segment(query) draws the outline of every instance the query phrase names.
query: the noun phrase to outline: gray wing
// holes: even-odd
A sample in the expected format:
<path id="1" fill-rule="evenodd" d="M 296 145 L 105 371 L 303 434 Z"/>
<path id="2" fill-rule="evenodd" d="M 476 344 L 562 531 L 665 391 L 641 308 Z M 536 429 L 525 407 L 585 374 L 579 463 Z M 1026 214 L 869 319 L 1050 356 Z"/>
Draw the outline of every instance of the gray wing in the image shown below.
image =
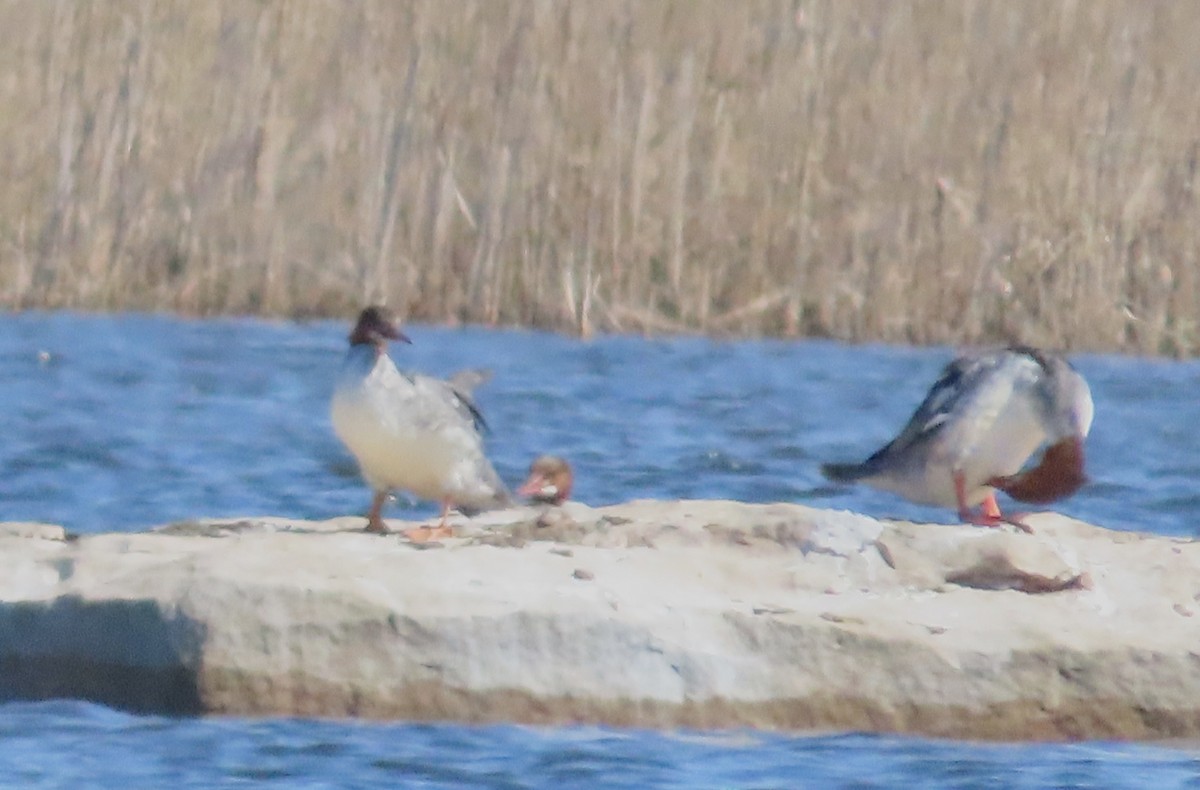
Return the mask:
<path id="1" fill-rule="evenodd" d="M 490 431 L 491 430 L 473 398 L 474 390 L 491 380 L 493 372 L 483 369 L 465 369 L 455 373 L 448 378 L 446 382 L 461 412 L 465 409 L 466 415 L 470 417 L 479 431 Z"/>
<path id="2" fill-rule="evenodd" d="M 980 386 L 1002 364 L 1005 351 L 964 355 L 953 360 L 944 369 L 910 419 L 897 436 L 860 464 L 827 464 L 822 468 L 826 475 L 835 480 L 850 480 L 873 475 L 893 457 L 907 453 L 918 445 L 924 444 L 937 437 L 954 413 L 962 408 L 975 394 Z"/>
<path id="3" fill-rule="evenodd" d="M 483 415 L 471 397 L 473 389 L 491 379 L 490 371 L 470 369 L 458 372 L 446 380 L 417 374 L 405 374 L 418 390 L 435 393 L 437 404 L 425 401 L 428 411 L 424 418 L 428 425 L 448 430 L 470 432 L 475 476 L 492 493 L 473 501 L 456 501 L 460 510 L 469 515 L 490 508 L 511 505 L 511 497 L 505 485 L 484 452 L 483 445 L 483 432 L 488 429 Z"/>
<path id="4" fill-rule="evenodd" d="M 402 373 L 417 393 L 425 392 L 425 398 L 435 397 L 436 403 L 418 398 L 420 404 L 425 406 L 423 417 L 427 423 L 444 423 L 450 416 L 446 409 L 450 410 L 465 427 L 469 424 L 477 434 L 490 430 L 481 411 L 473 400 L 473 389 L 491 379 L 490 371 L 468 369 L 456 373 L 446 380 L 414 373 Z"/>

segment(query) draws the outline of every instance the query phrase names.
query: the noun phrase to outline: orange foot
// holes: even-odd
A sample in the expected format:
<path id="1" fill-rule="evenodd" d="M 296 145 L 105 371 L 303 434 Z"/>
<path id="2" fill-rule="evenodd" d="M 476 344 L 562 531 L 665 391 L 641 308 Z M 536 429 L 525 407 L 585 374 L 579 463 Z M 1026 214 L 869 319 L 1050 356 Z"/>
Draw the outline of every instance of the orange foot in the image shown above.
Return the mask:
<path id="1" fill-rule="evenodd" d="M 1033 534 L 1032 528 L 1022 520 L 1023 513 L 1013 516 L 993 515 L 983 512 L 978 513 L 968 510 L 960 510 L 958 515 L 964 523 L 981 526 L 996 528 L 1006 525 L 1010 525 L 1027 534 Z"/>
<path id="2" fill-rule="evenodd" d="M 453 528 L 445 524 L 439 524 L 435 526 L 425 526 L 410 528 L 402 531 L 401 534 L 412 543 L 422 543 L 429 542 L 454 536 Z"/>
<path id="3" fill-rule="evenodd" d="M 410 542 L 421 543 L 433 541 L 444 538 L 454 537 L 454 529 L 446 522 L 453 503 L 447 499 L 443 499 L 440 520 L 436 526 L 425 526 L 407 529 L 402 533 Z"/>
<path id="4" fill-rule="evenodd" d="M 1033 529 L 1022 520 L 1024 514 L 1009 516 L 1003 516 L 993 493 L 989 493 L 981 504 L 979 512 L 975 512 L 965 502 L 965 483 L 961 473 L 956 473 L 954 477 L 955 488 L 958 501 L 958 516 L 966 523 L 974 525 L 996 528 L 1005 525 L 1011 525 L 1028 534 L 1033 534 Z"/>

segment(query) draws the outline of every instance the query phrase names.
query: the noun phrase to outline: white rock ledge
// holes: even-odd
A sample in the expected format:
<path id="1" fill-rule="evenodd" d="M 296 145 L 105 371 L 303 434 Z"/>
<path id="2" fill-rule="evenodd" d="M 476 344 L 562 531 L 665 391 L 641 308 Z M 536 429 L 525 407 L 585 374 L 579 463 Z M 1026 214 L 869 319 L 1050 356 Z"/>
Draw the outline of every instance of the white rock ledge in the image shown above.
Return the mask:
<path id="1" fill-rule="evenodd" d="M 70 539 L 59 526 L 0 524 L 0 699 L 84 698 L 128 709 L 176 714 L 270 714 L 539 723 L 587 722 L 648 727 L 751 727 L 792 730 L 864 730 L 992 740 L 1200 737 L 1200 547 L 1192 541 L 1105 530 L 1049 513 L 1030 517 L 1036 535 L 974 527 L 889 522 L 795 505 L 748 505 L 722 501 L 642 502 L 594 509 L 575 504 L 543 512 L 519 508 L 459 522 L 459 536 L 432 547 L 360 532 L 362 518 L 309 522 L 272 518 L 185 522 L 147 533 L 98 534 Z"/>

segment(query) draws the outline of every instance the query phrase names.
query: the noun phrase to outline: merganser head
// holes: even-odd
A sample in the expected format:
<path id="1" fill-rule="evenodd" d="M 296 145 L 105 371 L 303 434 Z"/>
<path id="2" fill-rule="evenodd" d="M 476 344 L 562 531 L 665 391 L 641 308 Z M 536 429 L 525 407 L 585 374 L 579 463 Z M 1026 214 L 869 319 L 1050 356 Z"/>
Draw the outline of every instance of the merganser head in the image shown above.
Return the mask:
<path id="1" fill-rule="evenodd" d="M 1028 503 L 1043 504 L 1071 495 L 1086 482 L 1084 441 L 1090 430 L 1094 415 L 1094 405 L 1087 382 L 1066 360 L 1056 357 L 1039 358 L 1047 374 L 1041 400 L 1049 444 L 1036 466 L 1018 474 L 992 479 L 989 484 L 1003 491 L 1016 500 Z"/>
<path id="2" fill-rule="evenodd" d="M 570 464 L 564 459 L 558 456 L 544 455 L 534 460 L 530 466 L 528 478 L 516 492 L 522 495 L 529 497 L 533 502 L 560 505 L 569 498 L 573 483 L 573 474 Z"/>
<path id="3" fill-rule="evenodd" d="M 385 350 L 389 340 L 396 340 L 407 343 L 412 342 L 399 328 L 393 313 L 387 307 L 375 305 L 365 308 L 361 313 L 349 337 L 349 341 L 352 346 L 367 344 L 375 346 L 380 353 Z"/>
<path id="4" fill-rule="evenodd" d="M 1046 504 L 1071 495 L 1089 479 L 1084 471 L 1085 458 L 1082 437 L 1067 437 L 1046 448 L 1038 465 L 1018 474 L 990 480 L 988 484 L 1003 491 L 1017 501 L 1036 504 Z"/>

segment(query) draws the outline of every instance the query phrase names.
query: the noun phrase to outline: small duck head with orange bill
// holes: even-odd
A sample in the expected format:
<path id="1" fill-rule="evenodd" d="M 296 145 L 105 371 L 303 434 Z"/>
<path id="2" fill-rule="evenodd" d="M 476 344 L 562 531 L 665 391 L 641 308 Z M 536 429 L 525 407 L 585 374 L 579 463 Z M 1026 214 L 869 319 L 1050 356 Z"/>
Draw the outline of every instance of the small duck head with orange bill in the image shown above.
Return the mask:
<path id="1" fill-rule="evenodd" d="M 573 483 L 573 472 L 569 463 L 561 457 L 550 455 L 541 455 L 530 464 L 528 479 L 517 490 L 518 494 L 529 497 L 533 503 L 560 505 L 570 497 Z"/>

